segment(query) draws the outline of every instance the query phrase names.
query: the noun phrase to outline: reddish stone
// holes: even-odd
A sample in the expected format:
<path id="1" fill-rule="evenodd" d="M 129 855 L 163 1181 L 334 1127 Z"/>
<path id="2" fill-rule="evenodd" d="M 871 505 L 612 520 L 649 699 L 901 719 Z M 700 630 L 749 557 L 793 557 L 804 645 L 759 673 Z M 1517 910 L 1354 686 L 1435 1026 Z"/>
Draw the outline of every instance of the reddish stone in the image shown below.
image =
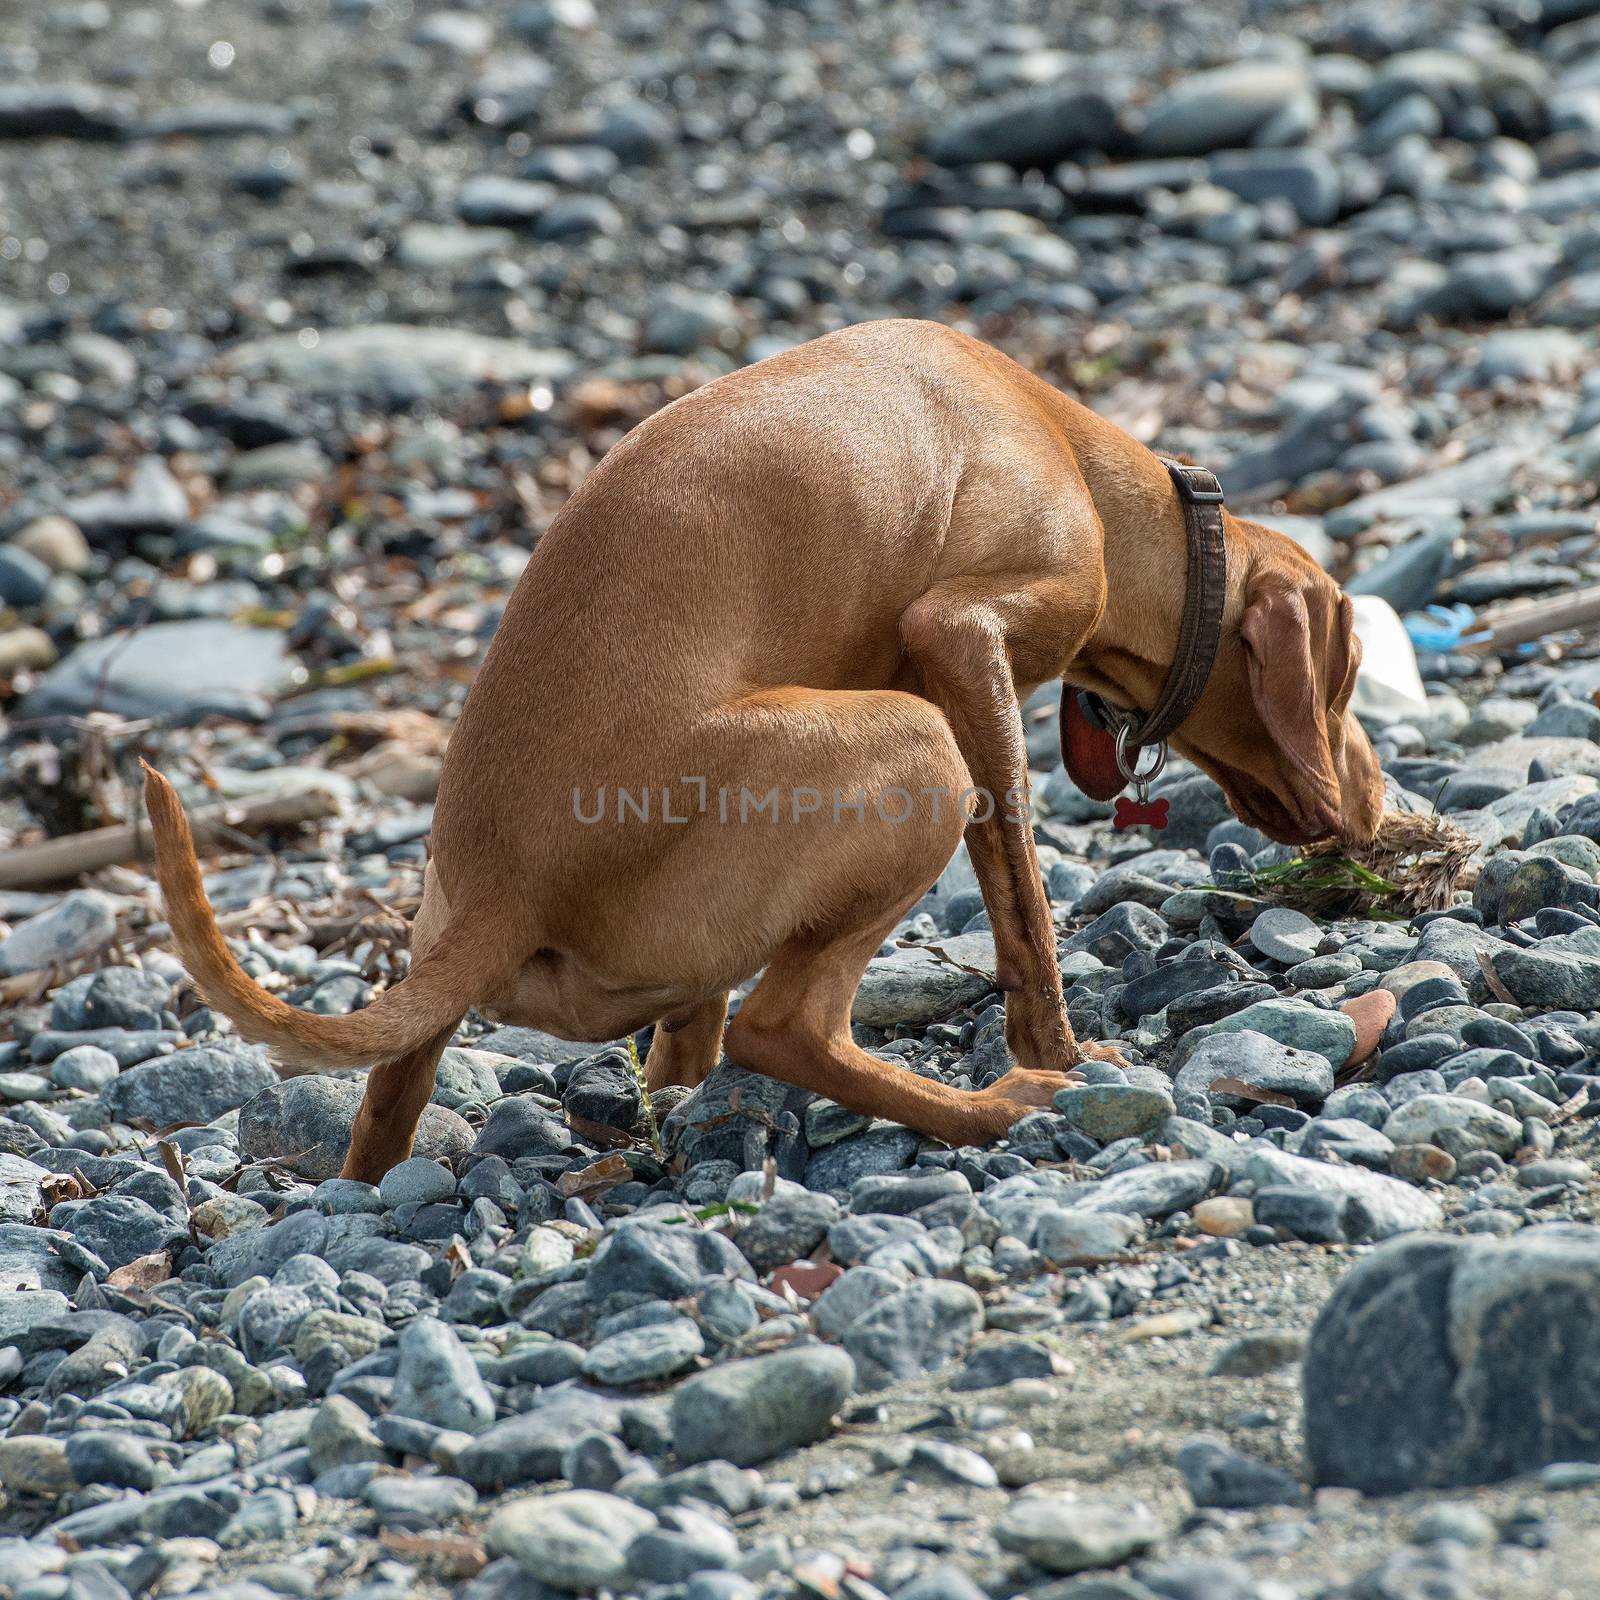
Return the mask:
<path id="1" fill-rule="evenodd" d="M 791 1288 L 800 1301 L 812 1301 L 842 1275 L 844 1270 L 834 1263 L 797 1262 L 777 1270 L 773 1275 L 770 1286 L 774 1292 L 782 1294 L 785 1288 Z"/>
<path id="2" fill-rule="evenodd" d="M 1356 1026 L 1356 1041 L 1344 1065 L 1349 1066 L 1363 1061 L 1377 1049 L 1383 1032 L 1396 1012 L 1398 1002 L 1394 994 L 1380 987 L 1363 994 L 1344 1001 L 1340 1008 Z"/>

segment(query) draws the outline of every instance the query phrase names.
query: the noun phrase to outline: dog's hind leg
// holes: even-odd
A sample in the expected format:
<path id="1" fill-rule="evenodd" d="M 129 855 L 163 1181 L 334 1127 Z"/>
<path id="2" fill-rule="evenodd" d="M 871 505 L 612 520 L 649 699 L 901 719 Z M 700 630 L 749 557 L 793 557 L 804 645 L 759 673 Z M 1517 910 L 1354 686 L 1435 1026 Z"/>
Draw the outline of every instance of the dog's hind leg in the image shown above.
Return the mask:
<path id="1" fill-rule="evenodd" d="M 651 1092 L 670 1085 L 697 1087 L 717 1064 L 721 1053 L 723 1032 L 728 1006 L 728 994 L 724 994 L 657 1022 L 646 1063 L 646 1083 Z"/>
<path id="2" fill-rule="evenodd" d="M 971 780 L 946 719 L 923 698 L 891 691 L 821 692 L 793 689 L 758 694 L 727 708 L 720 720 L 721 778 L 745 778 L 763 800 L 777 796 L 775 811 L 704 831 L 710 847 L 687 853 L 681 869 L 699 876 L 700 904 L 743 906 L 764 928 L 756 950 L 767 970 L 726 1031 L 725 1052 L 735 1064 L 831 1097 L 853 1111 L 888 1118 L 956 1145 L 992 1139 L 1062 1086 L 1060 1074 L 1018 1070 L 984 1092 L 963 1092 L 872 1056 L 851 1039 L 851 1006 L 866 964 L 947 863 L 966 826 L 962 798 Z M 687 896 L 672 893 L 666 903 L 684 904 Z"/>
<path id="3" fill-rule="evenodd" d="M 394 1061 L 372 1068 L 352 1132 L 352 1142 L 339 1175 L 375 1185 L 387 1170 L 411 1154 L 417 1124 L 431 1097 L 439 1060 L 454 1032 L 454 1024 L 414 1050 Z"/>
<path id="4" fill-rule="evenodd" d="M 404 1056 L 371 1069 L 340 1176 L 376 1184 L 388 1169 L 410 1155 L 418 1122 L 431 1097 L 439 1059 L 454 1033 L 455 1023 Z M 447 922 L 447 908 L 438 878 L 431 864 L 425 869 L 423 898 L 410 931 L 413 967 L 438 943 Z"/>
<path id="5" fill-rule="evenodd" d="M 854 1043 L 850 1032 L 852 1001 L 868 962 L 905 912 L 920 898 L 920 892 L 854 930 L 796 936 L 778 954 L 728 1027 L 726 1046 L 729 1059 L 748 1069 L 821 1094 L 856 1112 L 892 1120 L 954 1146 L 983 1143 L 1000 1136 L 1019 1118 L 1048 1105 L 1065 1081 L 1060 1074 L 1017 1068 L 984 1091 L 961 1091 L 875 1057 Z"/>

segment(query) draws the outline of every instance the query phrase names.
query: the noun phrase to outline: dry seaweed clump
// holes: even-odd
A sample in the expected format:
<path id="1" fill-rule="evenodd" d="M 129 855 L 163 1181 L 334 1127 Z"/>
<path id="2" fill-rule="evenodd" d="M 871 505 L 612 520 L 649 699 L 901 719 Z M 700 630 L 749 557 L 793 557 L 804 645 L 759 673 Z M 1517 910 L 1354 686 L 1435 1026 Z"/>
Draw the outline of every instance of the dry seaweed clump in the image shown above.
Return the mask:
<path id="1" fill-rule="evenodd" d="M 1370 844 L 1354 846 L 1331 840 L 1310 846 L 1294 859 L 1251 873 L 1249 893 L 1323 917 L 1363 913 L 1401 917 L 1451 906 L 1456 889 L 1480 844 L 1473 835 L 1439 815 L 1387 812 Z"/>

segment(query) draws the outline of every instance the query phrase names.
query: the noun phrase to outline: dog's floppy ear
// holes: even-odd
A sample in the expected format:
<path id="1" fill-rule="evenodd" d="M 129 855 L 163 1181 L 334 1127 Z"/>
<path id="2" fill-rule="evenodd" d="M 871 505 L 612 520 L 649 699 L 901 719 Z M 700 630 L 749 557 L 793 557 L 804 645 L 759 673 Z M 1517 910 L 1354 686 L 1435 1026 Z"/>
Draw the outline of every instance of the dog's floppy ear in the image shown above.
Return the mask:
<path id="1" fill-rule="evenodd" d="M 1300 583 L 1277 576 L 1261 584 L 1252 594 L 1241 624 L 1253 704 L 1265 728 L 1287 763 L 1291 780 L 1315 812 L 1336 820 L 1341 800 L 1335 753 L 1330 742 L 1350 697 L 1359 660 L 1359 643 L 1353 635 L 1353 611 L 1348 599 L 1330 585 Z"/>

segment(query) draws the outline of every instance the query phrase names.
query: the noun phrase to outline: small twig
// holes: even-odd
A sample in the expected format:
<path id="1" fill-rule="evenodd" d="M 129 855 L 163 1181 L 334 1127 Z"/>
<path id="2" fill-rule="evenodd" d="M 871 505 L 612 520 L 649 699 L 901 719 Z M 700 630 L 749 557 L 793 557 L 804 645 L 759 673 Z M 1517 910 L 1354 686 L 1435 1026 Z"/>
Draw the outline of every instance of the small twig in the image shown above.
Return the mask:
<path id="1" fill-rule="evenodd" d="M 1476 954 L 1476 959 L 1487 986 L 1497 999 L 1509 1005 L 1517 1005 L 1515 998 L 1494 969 L 1487 952 L 1479 950 Z"/>
<path id="2" fill-rule="evenodd" d="M 83 873 L 140 859 L 149 853 L 152 839 L 143 818 L 128 823 L 99 828 L 7 851 L 0 859 L 0 889 L 25 888 L 73 880 Z M 238 838 L 239 830 L 297 825 L 331 817 L 340 811 L 340 800 L 327 789 L 309 788 L 297 793 L 259 796 L 235 805 L 216 806 L 192 814 L 190 819 L 197 845 Z"/>
<path id="3" fill-rule="evenodd" d="M 188 1228 L 192 1242 L 198 1247 L 202 1247 L 194 1218 L 194 1204 L 188 1192 L 186 1165 L 182 1151 L 168 1139 L 163 1138 L 157 1141 L 157 1148 L 167 1173 L 179 1190 L 186 1209 Z"/>

